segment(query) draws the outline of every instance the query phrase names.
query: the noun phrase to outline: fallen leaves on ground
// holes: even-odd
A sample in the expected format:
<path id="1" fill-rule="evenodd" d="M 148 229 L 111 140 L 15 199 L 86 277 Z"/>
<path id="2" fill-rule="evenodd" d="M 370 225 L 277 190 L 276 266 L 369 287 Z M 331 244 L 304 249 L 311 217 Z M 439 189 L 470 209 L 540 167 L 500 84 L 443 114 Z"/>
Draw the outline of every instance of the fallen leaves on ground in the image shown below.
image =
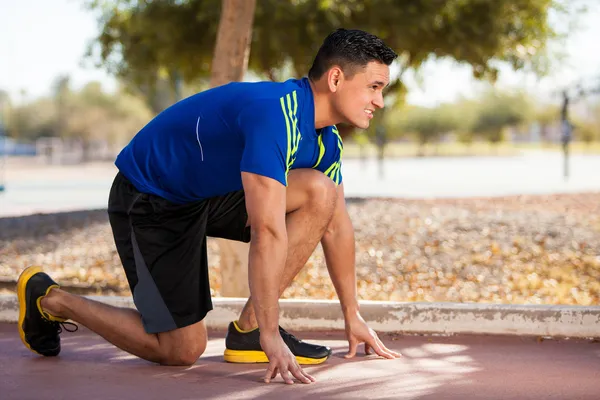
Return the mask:
<path id="1" fill-rule="evenodd" d="M 491 303 L 600 305 L 600 193 L 488 198 L 415 200 L 395 199 L 348 200 L 348 208 L 355 227 L 358 295 L 363 300 L 480 302 Z M 130 294 L 115 246 L 105 210 L 76 212 L 0 219 L 0 277 L 13 282 L 22 270 L 29 265 L 41 265 L 54 279 L 63 284 L 96 288 L 99 293 Z M 335 299 L 336 295 L 327 271 L 322 250 L 319 246 L 297 278 L 284 294 L 283 298 L 306 298 Z M 221 285 L 218 245 L 214 239 L 208 239 L 211 287 L 214 296 L 219 296 Z"/>

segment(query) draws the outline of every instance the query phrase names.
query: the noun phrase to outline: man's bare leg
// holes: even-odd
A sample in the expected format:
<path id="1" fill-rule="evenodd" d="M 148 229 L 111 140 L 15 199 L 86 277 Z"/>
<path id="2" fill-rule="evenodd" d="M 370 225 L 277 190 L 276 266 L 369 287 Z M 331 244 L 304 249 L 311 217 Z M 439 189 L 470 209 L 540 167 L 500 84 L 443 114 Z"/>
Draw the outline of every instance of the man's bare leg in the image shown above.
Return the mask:
<path id="1" fill-rule="evenodd" d="M 294 278 L 304 266 L 323 236 L 328 225 L 333 215 L 337 197 L 335 184 L 328 177 L 318 171 L 307 169 L 300 169 L 291 171 L 288 177 L 288 182 L 286 206 L 286 223 L 288 239 L 288 249 L 286 263 L 282 276 L 280 288 L 280 296 L 292 282 Z M 239 327 L 244 330 L 249 330 L 258 327 L 251 298 L 249 298 L 238 320 Z"/>
<path id="2" fill-rule="evenodd" d="M 186 327 L 167 332 L 155 334 L 149 334 L 145 332 L 139 312 L 132 309 L 114 307 L 109 305 L 66 292 L 60 289 L 51 289 L 48 295 L 42 298 L 41 303 L 42 308 L 51 315 L 72 320 L 79 323 L 98 334 L 109 342 L 123 350 L 146 360 L 166 365 L 192 365 L 204 351 L 207 343 L 207 334 L 205 325 L 203 321 Z"/>

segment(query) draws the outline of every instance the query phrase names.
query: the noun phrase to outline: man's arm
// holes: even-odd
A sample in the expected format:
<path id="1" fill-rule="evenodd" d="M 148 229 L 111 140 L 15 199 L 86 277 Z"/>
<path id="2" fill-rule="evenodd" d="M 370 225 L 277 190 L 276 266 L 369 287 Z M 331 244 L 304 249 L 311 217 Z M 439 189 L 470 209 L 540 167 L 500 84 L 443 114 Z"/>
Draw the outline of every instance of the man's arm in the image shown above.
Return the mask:
<path id="1" fill-rule="evenodd" d="M 339 184 L 338 189 L 338 196 L 333 217 L 321 241 L 324 251 L 328 270 L 337 293 L 344 313 L 346 334 L 349 342 L 349 352 L 346 357 L 349 358 L 354 356 L 359 343 L 365 343 L 365 353 L 370 354 L 371 348 L 380 356 L 391 359 L 400 357 L 400 354 L 387 348 L 372 329 L 368 327 L 365 320 L 360 316 L 356 289 L 355 242 L 353 226 L 346 207 L 344 193 L 343 184 Z"/>
<path id="2" fill-rule="evenodd" d="M 346 207 L 343 184 L 340 184 L 337 189 L 338 195 L 336 205 L 332 219 L 321 241 L 324 251 L 327 267 L 334 286 L 342 307 L 345 318 L 352 314 L 356 314 L 359 309 L 357 298 L 356 285 L 355 252 L 355 239 L 353 226 Z"/>
<path id="3" fill-rule="evenodd" d="M 279 335 L 278 324 L 279 311 L 278 306 L 280 281 L 287 254 L 287 233 L 285 223 L 285 214 L 286 194 L 285 187 L 275 180 L 252 173 L 242 172 L 242 180 L 245 193 L 246 206 L 251 230 L 251 239 L 249 257 L 249 283 L 255 311 L 261 334 L 267 336 Z"/>
<path id="4" fill-rule="evenodd" d="M 279 373 L 286 383 L 293 383 L 289 373 L 302 382 L 307 383 L 314 381 L 313 377 L 304 372 L 283 340 L 279 332 L 279 290 L 282 273 L 285 265 L 287 254 L 287 233 L 285 221 L 286 209 L 286 188 L 279 182 L 271 178 L 248 172 L 242 172 L 242 182 L 245 194 L 246 205 L 251 231 L 251 237 L 248 268 L 250 289 L 253 305 L 260 331 L 260 344 L 269 361 L 269 366 L 264 379 L 267 383 Z"/>

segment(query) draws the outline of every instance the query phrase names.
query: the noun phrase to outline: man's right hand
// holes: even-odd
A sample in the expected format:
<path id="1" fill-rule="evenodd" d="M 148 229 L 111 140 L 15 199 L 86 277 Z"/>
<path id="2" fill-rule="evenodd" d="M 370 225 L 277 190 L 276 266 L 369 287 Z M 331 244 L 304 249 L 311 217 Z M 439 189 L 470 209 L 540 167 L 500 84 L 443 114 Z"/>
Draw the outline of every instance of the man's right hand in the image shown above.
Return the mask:
<path id="1" fill-rule="evenodd" d="M 260 338 L 261 347 L 269 359 L 269 365 L 266 373 L 264 377 L 264 382 L 268 383 L 277 376 L 278 372 L 281 376 L 286 384 L 293 384 L 294 382 L 290 374 L 303 383 L 311 383 L 317 380 L 307 373 L 301 368 L 293 354 L 283 340 L 278 331 L 274 334 L 270 335 L 261 335 Z"/>

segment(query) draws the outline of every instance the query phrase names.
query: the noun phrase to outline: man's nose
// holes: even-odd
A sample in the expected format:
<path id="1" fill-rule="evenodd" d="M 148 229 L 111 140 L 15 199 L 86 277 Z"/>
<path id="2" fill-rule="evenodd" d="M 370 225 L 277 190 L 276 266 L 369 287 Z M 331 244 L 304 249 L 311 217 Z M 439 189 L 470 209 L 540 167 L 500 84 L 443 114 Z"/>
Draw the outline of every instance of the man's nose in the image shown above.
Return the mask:
<path id="1" fill-rule="evenodd" d="M 383 96 L 382 92 L 378 92 L 376 96 L 373 100 L 372 104 L 378 108 L 383 108 L 384 106 Z"/>

